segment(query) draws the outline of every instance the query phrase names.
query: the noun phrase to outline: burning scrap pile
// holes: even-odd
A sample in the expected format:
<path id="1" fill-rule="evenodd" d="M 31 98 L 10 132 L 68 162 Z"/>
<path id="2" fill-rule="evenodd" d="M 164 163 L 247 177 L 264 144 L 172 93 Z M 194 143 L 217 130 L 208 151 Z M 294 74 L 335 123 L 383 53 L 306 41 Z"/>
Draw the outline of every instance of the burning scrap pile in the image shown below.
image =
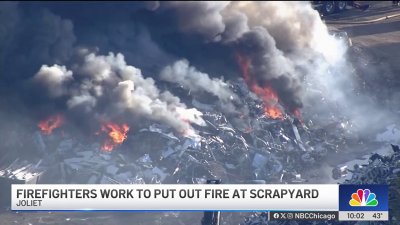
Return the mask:
<path id="1" fill-rule="evenodd" d="M 138 28 L 140 35 L 131 33 L 125 28 L 138 25 L 119 17 L 110 26 L 123 34 L 116 37 L 110 34 L 104 41 L 121 47 L 127 39 L 139 42 L 134 50 L 130 49 L 132 43 L 117 50 L 124 53 L 103 53 L 84 41 L 74 48 L 75 41 L 91 40 L 90 34 L 84 32 L 81 39 L 76 39 L 71 21 L 62 19 L 47 10 L 35 23 L 59 30 L 60 35 L 47 38 L 56 46 L 49 47 L 50 55 L 38 54 L 34 75 L 25 80 L 26 87 L 22 99 L 33 100 L 28 103 L 35 119 L 39 118 L 38 131 L 33 136 L 35 147 L 38 153 L 35 160 L 44 159 L 39 166 L 48 171 L 47 182 L 71 183 L 199 183 L 211 178 L 223 179 L 224 183 L 256 182 L 261 183 L 301 183 L 322 174 L 311 174 L 326 156 L 340 151 L 347 143 L 348 127 L 340 126 L 341 120 L 333 121 L 335 129 L 316 127 L 309 118 L 305 120 L 300 113 L 303 103 L 302 88 L 341 58 L 341 45 L 327 31 L 317 12 L 312 9 L 308 3 L 297 2 L 293 3 L 279 2 L 262 3 L 254 2 L 162 2 L 151 6 L 139 3 L 126 14 L 146 28 L 143 32 Z M 8 13 L 20 16 L 21 23 L 28 20 L 17 4 L 2 5 Z M 97 22 L 103 19 L 97 17 L 96 10 L 91 8 L 87 19 Z M 320 40 L 329 46 L 337 47 L 335 56 L 320 45 Z M 115 50 L 96 37 L 96 42 L 106 49 Z M 130 54 L 137 51 L 143 59 L 138 60 Z M 185 55 L 180 49 L 179 44 L 188 49 Z M 24 30 L 19 30 L 13 36 L 24 35 Z M 255 16 L 255 9 L 259 10 L 263 16 Z M 152 62 L 150 66 L 143 62 L 146 58 Z M 62 57 L 57 57 L 57 52 L 66 52 Z M 80 32 L 88 29 L 81 27 L 75 31 Z M 225 78 L 216 78 L 220 72 Z M 127 34 L 126 40 L 118 39 Z M 46 24 L 47 18 L 54 22 Z M 197 59 L 207 53 L 203 60 Z M 290 12 L 281 15 L 282 10 Z M 160 25 L 168 29 L 158 29 Z M 171 45 L 165 44 L 168 38 Z M 151 77 L 147 74 L 158 74 Z"/>
<path id="2" fill-rule="evenodd" d="M 336 137 L 325 136 L 322 140 L 317 134 L 322 132 L 307 127 L 300 119 L 280 111 L 280 116 L 271 115 L 265 106 L 265 101 L 250 90 L 243 79 L 237 79 L 228 85 L 237 99 L 235 103 L 248 110 L 245 115 L 239 115 L 228 112 L 224 113 L 218 101 L 208 104 L 199 102 L 205 98 L 192 96 L 192 105 L 202 113 L 205 126 L 195 126 L 196 133 L 192 135 L 177 132 L 171 127 L 157 122 L 132 133 L 128 124 L 102 123 L 100 129 L 89 141 L 75 136 L 62 128 L 67 119 L 58 115 L 39 122 L 37 132 L 33 135 L 36 148 L 44 160 L 38 167 L 47 171 L 41 182 L 60 183 L 202 183 L 211 178 L 221 179 L 226 183 L 304 183 L 311 176 L 310 171 L 320 166 L 319 162 L 329 153 L 335 153 L 340 144 L 333 148 L 329 142 L 334 142 Z"/>
<path id="3" fill-rule="evenodd" d="M 101 148 L 106 151 L 111 151 L 118 145 L 122 144 L 127 137 L 127 134 L 130 128 L 127 124 L 117 125 L 119 124 L 110 123 L 106 123 L 101 125 L 101 132 L 105 132 L 108 136 Z"/>
<path id="4" fill-rule="evenodd" d="M 172 2 L 134 3 L 129 2 L 120 4 L 104 3 L 98 8 L 79 3 L 75 10 L 65 10 L 62 4 L 42 6 L 47 10 L 31 10 L 29 3 L 0 3 L 0 24 L 4 31 L 0 35 L 0 47 L 6 46 L 0 55 L 0 83 L 10 84 L 10 96 L 16 96 L 30 110 L 23 117 L 33 119 L 38 126 L 32 136 L 33 144 L 25 166 L 32 165 L 41 173 L 37 182 L 48 183 L 202 183 L 209 178 L 222 179 L 224 183 L 285 183 L 322 182 L 319 168 L 327 156 L 344 151 L 352 144 L 359 144 L 359 139 L 350 128 L 352 124 L 338 115 L 332 116 L 326 105 L 339 109 L 351 96 L 344 90 L 354 89 L 341 86 L 349 80 L 343 61 L 345 50 L 342 44 L 329 34 L 327 28 L 309 2 Z M 10 174 L 18 174 L 18 168 L 10 166 L 3 170 Z M 105 19 L 104 10 L 116 19 Z M 15 62 L 14 70 L 3 71 Z M 30 37 L 27 45 L 18 43 Z M 37 32 L 30 27 L 40 27 Z"/>

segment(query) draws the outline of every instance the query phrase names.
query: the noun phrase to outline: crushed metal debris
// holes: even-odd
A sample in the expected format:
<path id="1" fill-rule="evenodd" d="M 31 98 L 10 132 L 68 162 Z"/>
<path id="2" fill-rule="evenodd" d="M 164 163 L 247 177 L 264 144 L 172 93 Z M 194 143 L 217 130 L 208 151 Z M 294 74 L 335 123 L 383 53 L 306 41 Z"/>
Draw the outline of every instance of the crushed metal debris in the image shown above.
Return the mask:
<path id="1" fill-rule="evenodd" d="M 204 183 L 209 179 L 222 179 L 224 183 L 256 183 L 260 184 L 273 183 L 305 183 L 316 174 L 308 174 L 313 169 L 318 169 L 327 156 L 338 153 L 350 142 L 357 138 L 348 128 L 348 122 L 342 120 L 330 121 L 329 127 L 317 127 L 311 120 L 303 122 L 291 115 L 285 115 L 283 119 L 273 119 L 264 114 L 261 100 L 248 90 L 242 78 L 230 83 L 232 89 L 241 100 L 234 104 L 242 104 L 249 111 L 240 115 L 222 110 L 220 103 L 202 104 L 201 99 L 193 99 L 192 104 L 203 112 L 203 118 L 208 126 L 196 126 L 197 135 L 186 137 L 175 133 L 173 129 L 159 124 L 154 124 L 127 135 L 128 139 L 138 137 L 142 148 L 140 152 L 130 152 L 132 143 L 123 144 L 111 152 L 102 151 L 100 143 L 85 143 L 71 136 L 66 137 L 58 131 L 48 135 L 43 135 L 38 131 L 32 135 L 35 150 L 38 152 L 38 157 L 31 159 L 37 161 L 16 160 L 4 168 L 0 168 L 0 177 L 13 181 L 43 183 L 92 183 L 113 184 Z M 370 157 L 369 164 L 349 169 L 347 165 L 339 165 L 332 170 L 332 177 L 339 180 L 352 173 L 351 183 L 388 183 L 392 182 L 390 177 L 396 175 L 398 180 L 400 152 L 398 150 L 390 157 L 376 154 Z M 258 214 L 246 219 L 245 225 L 265 224 L 265 214 Z M 160 148 L 156 147 L 156 139 L 163 140 Z M 140 134 L 151 138 L 142 140 Z"/>

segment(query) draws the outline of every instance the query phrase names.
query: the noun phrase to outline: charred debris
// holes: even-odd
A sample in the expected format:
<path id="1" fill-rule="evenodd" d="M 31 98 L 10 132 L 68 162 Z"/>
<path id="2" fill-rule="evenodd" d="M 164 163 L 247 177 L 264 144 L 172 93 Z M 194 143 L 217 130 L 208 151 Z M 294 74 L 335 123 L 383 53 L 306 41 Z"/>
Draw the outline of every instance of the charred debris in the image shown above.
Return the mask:
<path id="1" fill-rule="evenodd" d="M 304 122 L 302 118 L 287 114 L 282 118 L 274 119 L 265 114 L 262 100 L 249 90 L 242 78 L 229 83 L 239 100 L 228 103 L 244 110 L 231 110 L 222 102 L 217 101 L 213 102 L 208 97 L 186 93 L 191 105 L 202 112 L 206 126 L 194 126 L 197 134 L 189 136 L 180 135 L 171 128 L 160 124 L 152 124 L 128 133 L 126 142 L 111 151 L 103 151 L 100 143 L 80 138 L 56 128 L 51 134 L 44 134 L 39 129 L 31 135 L 33 145 L 30 150 L 35 152 L 35 156 L 28 159 L 17 158 L 10 161 L 3 158 L 0 173 L 3 186 L 12 183 L 100 183 L 106 184 L 183 183 L 204 183 L 209 179 L 222 179 L 223 183 L 323 183 L 342 178 L 351 173 L 351 179 L 345 182 L 354 183 L 387 183 L 395 185 L 399 183 L 399 161 L 400 153 L 397 146 L 393 147 L 394 153 L 390 156 L 372 155 L 367 164 L 350 169 L 346 166 L 339 166 L 333 169 L 332 174 L 321 172 L 326 158 L 339 153 L 354 143 L 360 143 L 357 136 L 349 130 L 342 120 L 333 120 L 329 127 L 318 127 L 310 120 Z M 246 219 L 245 225 L 257 225 L 266 224 L 264 214 L 256 214 Z M 399 199 L 398 190 L 393 192 L 393 198 Z"/>
<path id="2" fill-rule="evenodd" d="M 241 99 L 233 103 L 244 111 L 229 111 L 221 102 L 205 103 L 201 96 L 192 98 L 191 104 L 203 113 L 206 126 L 195 126 L 197 134 L 188 136 L 179 134 L 169 127 L 156 123 L 129 133 L 127 142 L 111 151 L 103 151 L 99 142 L 83 140 L 57 128 L 50 134 L 45 134 L 38 129 L 31 137 L 34 145 L 30 151 L 35 151 L 35 156 L 26 161 L 19 159 L 1 165 L 7 165 L 1 169 L 3 176 L 24 179 L 24 173 L 36 173 L 38 183 L 202 183 L 209 179 L 222 179 L 224 183 L 303 183 L 317 175 L 309 172 L 319 167 L 326 156 L 340 151 L 350 138 L 346 129 L 337 122 L 334 132 L 328 132 L 328 128 L 314 129 L 300 119 L 287 114 L 282 118 L 273 119 L 264 113 L 263 102 L 249 90 L 241 78 L 230 84 L 235 93 Z"/>

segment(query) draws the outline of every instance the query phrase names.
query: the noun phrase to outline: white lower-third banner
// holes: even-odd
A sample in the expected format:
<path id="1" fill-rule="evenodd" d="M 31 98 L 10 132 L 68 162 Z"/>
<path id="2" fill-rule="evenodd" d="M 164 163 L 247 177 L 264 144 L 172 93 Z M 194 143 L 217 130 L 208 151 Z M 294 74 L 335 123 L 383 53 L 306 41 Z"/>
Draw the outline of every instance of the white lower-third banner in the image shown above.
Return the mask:
<path id="1" fill-rule="evenodd" d="M 159 184 L 134 184 L 112 185 L 92 184 L 88 185 L 42 184 L 31 185 L 23 184 L 19 185 L 12 185 L 12 201 L 11 206 L 12 210 L 47 210 L 51 211 L 58 210 L 144 210 L 148 211 L 157 210 L 237 210 L 241 211 L 258 210 L 299 210 L 338 211 L 339 185 L 332 184 L 294 185 L 276 185 L 254 184 L 245 185 L 227 184 L 212 185 L 200 184 L 177 184 L 173 185 Z"/>

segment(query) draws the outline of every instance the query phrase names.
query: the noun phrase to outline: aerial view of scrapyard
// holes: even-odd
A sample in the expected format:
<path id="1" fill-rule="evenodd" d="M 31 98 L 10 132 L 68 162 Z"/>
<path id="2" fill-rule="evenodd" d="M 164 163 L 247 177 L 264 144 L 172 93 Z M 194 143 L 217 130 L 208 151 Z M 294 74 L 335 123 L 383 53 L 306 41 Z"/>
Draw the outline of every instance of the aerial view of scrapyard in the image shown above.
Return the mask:
<path id="1" fill-rule="evenodd" d="M 0 2 L 0 154 L 0 225 L 36 225 L 53 224 L 78 225 L 114 225 L 125 224 L 148 225 L 205 225 L 202 212 L 15 212 L 10 209 L 10 184 L 18 183 L 53 184 L 203 184 L 210 180 L 219 180 L 225 184 L 389 184 L 389 222 L 287 221 L 268 221 L 264 212 L 224 212 L 219 219 L 219 225 L 276 225 L 396 224 L 400 217 L 400 11 L 397 1 L 370 2 L 366 1 L 238 2 L 171 2 L 167 1 L 125 2 L 77 2 Z"/>

